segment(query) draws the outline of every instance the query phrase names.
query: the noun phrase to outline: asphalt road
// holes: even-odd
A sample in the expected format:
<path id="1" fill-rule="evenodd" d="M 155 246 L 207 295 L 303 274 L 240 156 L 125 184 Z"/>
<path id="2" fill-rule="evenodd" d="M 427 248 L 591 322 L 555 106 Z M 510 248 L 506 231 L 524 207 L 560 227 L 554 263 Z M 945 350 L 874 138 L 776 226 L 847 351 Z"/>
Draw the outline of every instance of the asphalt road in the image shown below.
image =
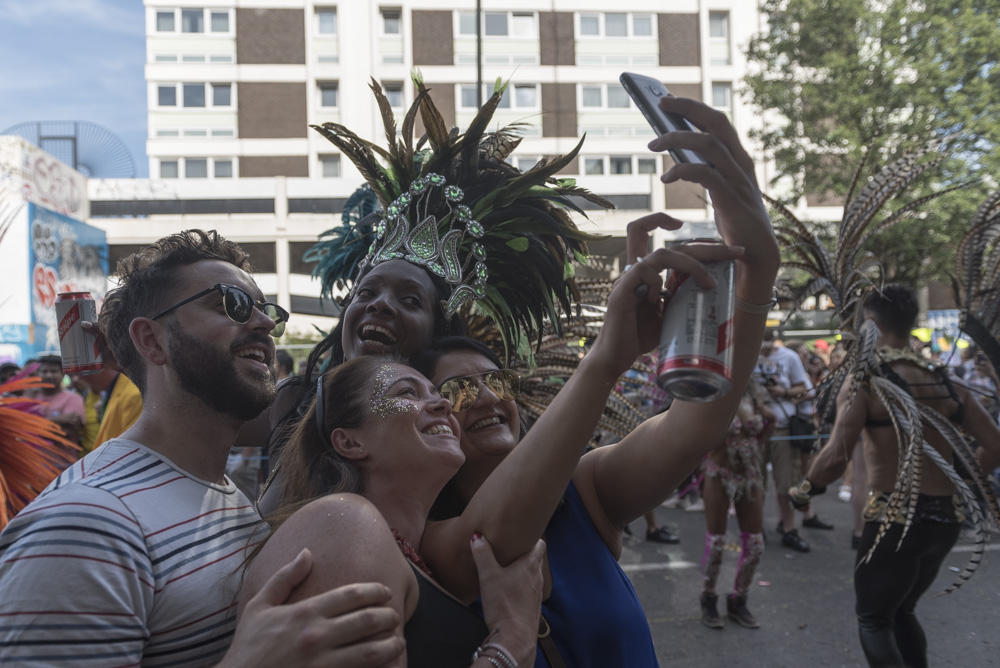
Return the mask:
<path id="1" fill-rule="evenodd" d="M 645 524 L 641 519 L 631 524 L 635 537 L 627 537 L 621 562 L 645 608 L 661 666 L 709 668 L 734 666 L 808 668 L 867 667 L 858 641 L 854 611 L 850 504 L 840 502 L 832 492 L 816 499 L 817 514 L 835 525 L 834 531 L 798 529 L 811 546 L 811 553 L 802 554 L 783 547 L 775 530 L 777 519 L 773 498 L 765 499 L 765 527 L 768 545 L 750 592 L 748 606 L 761 623 L 761 629 L 749 630 L 728 621 L 724 630 L 711 629 L 700 623 L 699 595 L 701 590 L 699 565 L 704 542 L 704 515 L 676 509 L 657 509 L 658 522 L 675 528 L 681 537 L 681 544 L 668 545 L 645 542 Z M 995 534 L 981 567 L 967 584 L 948 596 L 937 596 L 954 581 L 968 559 L 971 544 L 960 540 L 942 568 L 938 578 L 916 609 L 928 639 L 929 666 L 1000 667 L 1000 541 Z M 719 580 L 720 614 L 725 615 L 724 595 L 730 592 L 738 559 L 739 533 L 735 518 L 730 518 L 727 550 Z"/>

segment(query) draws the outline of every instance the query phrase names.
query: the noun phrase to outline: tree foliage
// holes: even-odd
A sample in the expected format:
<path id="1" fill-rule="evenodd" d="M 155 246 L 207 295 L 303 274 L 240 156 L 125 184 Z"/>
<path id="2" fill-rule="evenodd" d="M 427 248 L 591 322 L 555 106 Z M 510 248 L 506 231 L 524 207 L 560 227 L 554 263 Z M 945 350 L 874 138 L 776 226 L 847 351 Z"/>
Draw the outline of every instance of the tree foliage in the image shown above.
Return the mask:
<path id="1" fill-rule="evenodd" d="M 921 186 L 925 192 L 961 181 L 986 178 L 988 184 L 941 198 L 925 218 L 914 220 L 875 239 L 869 249 L 882 258 L 889 278 L 917 284 L 930 277 L 942 277 L 954 263 L 953 251 L 989 185 L 990 177 L 1000 175 L 1000 98 L 996 94 L 1000 80 L 1000 0 L 762 0 L 761 9 L 767 21 L 765 30 L 752 39 L 747 49 L 751 67 L 744 91 L 752 105 L 760 109 L 768 123 L 753 134 L 776 164 L 776 181 L 792 184 L 792 200 L 809 193 L 829 193 L 843 197 L 866 146 L 875 146 L 884 164 L 897 153 L 934 137 L 950 137 L 952 159 Z"/>

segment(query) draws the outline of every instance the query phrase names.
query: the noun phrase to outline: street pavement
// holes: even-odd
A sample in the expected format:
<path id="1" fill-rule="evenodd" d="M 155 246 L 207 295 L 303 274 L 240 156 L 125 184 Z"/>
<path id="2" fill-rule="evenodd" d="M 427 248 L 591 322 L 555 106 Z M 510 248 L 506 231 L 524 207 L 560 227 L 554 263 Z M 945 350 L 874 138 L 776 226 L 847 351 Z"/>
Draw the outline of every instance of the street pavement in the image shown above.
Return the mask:
<path id="1" fill-rule="evenodd" d="M 661 666 L 702 668 L 729 667 L 850 668 L 867 666 L 857 638 L 854 607 L 850 504 L 838 501 L 834 484 L 829 493 L 815 499 L 818 515 L 836 526 L 832 531 L 799 528 L 800 534 L 811 544 L 811 553 L 802 554 L 783 547 L 775 530 L 778 517 L 771 495 L 765 501 L 765 529 L 768 545 L 750 591 L 748 606 L 762 626 L 754 631 L 727 620 L 724 630 L 711 629 L 700 623 L 700 562 L 704 541 L 704 514 L 660 507 L 656 513 L 659 523 L 673 528 L 682 537 L 679 545 L 645 542 L 645 522 L 640 519 L 630 525 L 635 537 L 626 536 L 621 564 L 635 587 L 647 615 Z M 970 557 L 971 543 L 960 539 L 942 567 L 937 580 L 918 605 L 917 614 L 927 635 L 929 666 L 976 668 L 1000 665 L 1000 539 L 996 534 L 977 573 L 959 590 L 947 596 L 939 596 L 955 579 Z M 728 544 L 718 584 L 720 614 L 725 615 L 725 596 L 731 589 L 739 554 L 739 532 L 735 517 L 729 519 Z"/>

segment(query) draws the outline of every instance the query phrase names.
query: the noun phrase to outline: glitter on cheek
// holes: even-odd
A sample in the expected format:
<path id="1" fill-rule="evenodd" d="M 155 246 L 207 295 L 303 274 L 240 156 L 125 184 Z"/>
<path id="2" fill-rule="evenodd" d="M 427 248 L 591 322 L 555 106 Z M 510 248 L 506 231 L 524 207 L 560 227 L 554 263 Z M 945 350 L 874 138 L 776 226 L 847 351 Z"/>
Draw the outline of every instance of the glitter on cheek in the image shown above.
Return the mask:
<path id="1" fill-rule="evenodd" d="M 375 380 L 370 398 L 371 412 L 383 419 L 391 415 L 419 412 L 420 408 L 416 402 L 399 397 L 393 398 L 385 395 L 397 377 L 393 372 L 393 367 L 389 365 L 382 365 L 376 374 Z"/>

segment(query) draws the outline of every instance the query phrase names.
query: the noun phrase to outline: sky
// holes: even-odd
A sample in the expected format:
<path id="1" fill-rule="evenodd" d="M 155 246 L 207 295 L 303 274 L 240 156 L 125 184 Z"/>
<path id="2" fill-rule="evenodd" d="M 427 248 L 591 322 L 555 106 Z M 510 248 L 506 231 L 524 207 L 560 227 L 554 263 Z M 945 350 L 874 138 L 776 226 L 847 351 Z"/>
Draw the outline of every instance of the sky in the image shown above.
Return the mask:
<path id="1" fill-rule="evenodd" d="M 0 133 L 23 122 L 80 120 L 95 123 L 114 133 L 125 143 L 135 161 L 137 177 L 148 177 L 148 161 L 144 152 L 147 129 L 146 112 L 144 7 L 141 0 L 0 0 Z"/>

